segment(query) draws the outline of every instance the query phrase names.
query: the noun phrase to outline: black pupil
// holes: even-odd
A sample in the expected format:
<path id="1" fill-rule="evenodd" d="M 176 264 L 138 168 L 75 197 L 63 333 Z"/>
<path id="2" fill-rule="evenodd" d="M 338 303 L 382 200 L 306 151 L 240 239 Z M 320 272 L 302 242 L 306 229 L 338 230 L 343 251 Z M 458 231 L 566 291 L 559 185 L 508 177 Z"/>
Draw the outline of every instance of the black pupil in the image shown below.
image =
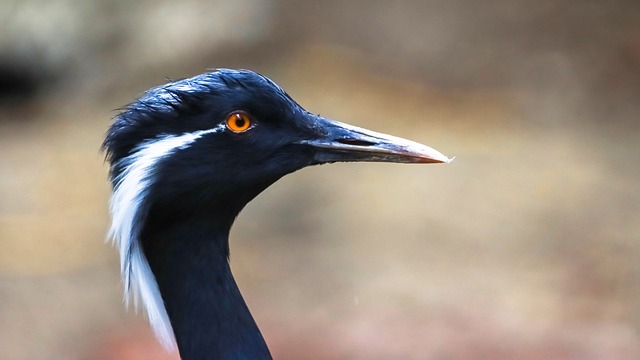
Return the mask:
<path id="1" fill-rule="evenodd" d="M 238 115 L 236 117 L 236 126 L 240 128 L 242 128 L 246 125 L 246 121 L 242 116 Z"/>

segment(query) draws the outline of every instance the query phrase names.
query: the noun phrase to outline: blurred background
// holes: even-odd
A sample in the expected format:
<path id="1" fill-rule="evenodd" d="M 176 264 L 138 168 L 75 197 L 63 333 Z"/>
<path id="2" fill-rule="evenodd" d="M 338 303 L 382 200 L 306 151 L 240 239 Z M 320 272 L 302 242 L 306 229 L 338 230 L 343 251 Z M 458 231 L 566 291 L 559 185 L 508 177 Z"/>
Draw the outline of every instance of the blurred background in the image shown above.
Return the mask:
<path id="1" fill-rule="evenodd" d="M 240 287 L 276 359 L 639 359 L 640 350 L 640 5 L 637 1 L 459 0 L 396 1 L 226 0 L 140 1 L 0 0 L 0 360 L 67 359 L 178 359 L 176 354 L 166 354 L 154 340 L 143 315 L 124 311 L 116 250 L 104 242 L 109 219 L 107 169 L 98 147 L 117 110 L 149 87 L 218 67 L 250 68 L 271 77 L 310 112 L 428 144 L 456 160 L 448 165 L 339 164 L 306 169 L 284 178 L 248 205 L 237 221 L 231 235 L 232 266 Z"/>

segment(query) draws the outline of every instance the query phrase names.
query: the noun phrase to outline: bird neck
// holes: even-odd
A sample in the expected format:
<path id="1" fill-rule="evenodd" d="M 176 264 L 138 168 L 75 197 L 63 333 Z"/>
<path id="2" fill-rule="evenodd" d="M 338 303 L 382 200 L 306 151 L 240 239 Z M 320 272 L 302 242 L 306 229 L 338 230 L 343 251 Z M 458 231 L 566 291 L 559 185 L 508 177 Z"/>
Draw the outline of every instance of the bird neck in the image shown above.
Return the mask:
<path id="1" fill-rule="evenodd" d="M 231 272 L 228 260 L 228 237 L 230 224 L 220 227 L 209 219 L 192 219 L 187 223 L 162 226 L 155 225 L 153 229 L 144 233 L 143 246 L 151 268 L 156 278 L 177 342 L 180 353 L 183 360 L 217 359 L 272 359 L 267 346 L 243 299 Z"/>

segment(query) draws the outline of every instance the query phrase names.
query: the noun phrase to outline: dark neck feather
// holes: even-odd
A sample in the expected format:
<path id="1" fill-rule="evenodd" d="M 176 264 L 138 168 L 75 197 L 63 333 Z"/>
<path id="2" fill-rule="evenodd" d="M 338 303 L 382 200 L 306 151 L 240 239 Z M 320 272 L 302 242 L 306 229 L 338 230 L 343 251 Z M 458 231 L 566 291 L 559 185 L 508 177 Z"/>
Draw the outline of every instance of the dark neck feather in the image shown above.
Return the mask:
<path id="1" fill-rule="evenodd" d="M 161 225 L 157 223 L 147 226 L 142 235 L 144 250 L 157 281 L 174 331 L 182 360 L 225 359 L 272 359 L 267 346 L 243 299 L 230 270 L 228 259 L 228 236 L 230 224 L 221 226 L 209 218 L 191 219 L 187 222 Z"/>

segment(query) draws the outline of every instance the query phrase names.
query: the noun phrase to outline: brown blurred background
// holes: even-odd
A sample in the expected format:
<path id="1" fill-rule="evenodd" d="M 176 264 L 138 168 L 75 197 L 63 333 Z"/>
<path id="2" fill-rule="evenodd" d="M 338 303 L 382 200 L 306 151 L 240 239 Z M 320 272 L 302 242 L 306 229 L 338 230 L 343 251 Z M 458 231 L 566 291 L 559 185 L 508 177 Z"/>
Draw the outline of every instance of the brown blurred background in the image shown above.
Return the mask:
<path id="1" fill-rule="evenodd" d="M 224 0 L 142 1 L 0 0 L 0 360 L 67 359 L 176 359 L 158 347 L 142 315 L 124 311 L 116 250 L 105 242 L 109 188 L 99 143 L 117 110 L 149 87 L 216 67 L 249 67 L 274 79 L 308 110 L 335 119 L 423 142 L 457 159 L 449 165 L 417 166 L 356 164 L 315 167 L 286 177 L 252 202 L 240 216 L 232 232 L 232 264 L 238 282 L 276 359 L 640 359 L 640 5 L 637 1 L 457 0 L 396 1 Z"/>

